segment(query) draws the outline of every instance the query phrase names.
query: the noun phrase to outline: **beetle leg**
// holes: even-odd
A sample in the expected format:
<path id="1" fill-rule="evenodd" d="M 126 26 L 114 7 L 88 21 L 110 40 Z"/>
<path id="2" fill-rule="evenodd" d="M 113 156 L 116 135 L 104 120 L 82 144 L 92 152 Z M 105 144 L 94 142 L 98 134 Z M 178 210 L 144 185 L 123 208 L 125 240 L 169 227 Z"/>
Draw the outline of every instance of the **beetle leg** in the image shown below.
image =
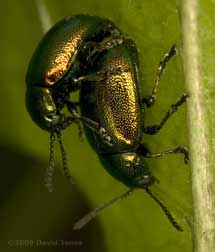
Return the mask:
<path id="1" fill-rule="evenodd" d="M 78 78 L 73 79 L 73 81 L 76 85 L 80 85 L 79 86 L 78 90 L 79 89 L 81 88 L 82 81 L 91 82 L 101 81 L 104 77 L 104 74 L 100 73 L 101 72 L 97 72 L 95 73 L 86 75 L 78 77 Z"/>
<path id="2" fill-rule="evenodd" d="M 97 55 L 116 46 L 121 44 L 126 36 L 123 34 L 119 32 L 113 32 L 107 41 L 103 42 L 96 42 L 92 41 L 86 42 L 84 47 L 83 47 L 81 55 L 84 55 L 84 59 L 82 59 L 82 62 L 86 62 L 88 66 L 90 64 L 92 65 L 95 60 Z"/>
<path id="3" fill-rule="evenodd" d="M 111 138 L 107 133 L 105 129 L 106 128 L 101 127 L 98 123 L 86 117 L 80 116 L 76 109 L 73 102 L 67 101 L 67 105 L 68 109 L 72 115 L 73 115 L 75 120 L 79 127 L 79 131 L 81 135 L 83 131 L 83 124 L 87 127 L 94 131 L 101 136 L 102 139 L 110 146 L 112 146 L 111 139 Z"/>
<path id="4" fill-rule="evenodd" d="M 113 23 L 108 22 L 107 24 L 103 26 L 103 31 L 101 31 L 101 38 L 99 35 L 97 41 L 91 41 L 85 42 L 85 44 L 81 50 L 82 52 L 82 56 L 83 54 L 86 59 L 86 55 L 88 55 L 94 51 L 101 52 L 101 48 L 105 48 L 104 50 L 112 48 L 114 46 L 122 43 L 122 38 L 127 37 L 117 29 Z M 104 37 L 106 42 L 104 43 L 103 44 Z"/>
<path id="5" fill-rule="evenodd" d="M 125 36 L 121 35 L 123 34 L 119 34 L 114 37 L 111 37 L 107 42 L 103 43 L 98 43 L 97 46 L 95 46 L 94 50 L 90 56 L 89 54 L 89 61 L 91 65 L 93 65 L 95 61 L 96 63 L 97 56 L 101 54 L 102 52 L 107 51 L 116 46 L 121 44 L 124 40 Z"/>
<path id="6" fill-rule="evenodd" d="M 111 141 L 111 137 L 107 134 L 106 129 L 100 126 L 99 123 L 96 122 L 86 117 L 80 116 L 79 119 L 83 122 L 85 126 L 96 132 L 103 140 L 104 142 L 110 146 L 112 146 L 113 145 Z"/>
<path id="7" fill-rule="evenodd" d="M 138 152 L 144 156 L 144 157 L 148 158 L 163 157 L 167 155 L 174 154 L 183 154 L 184 156 L 184 163 L 187 164 L 189 160 L 189 153 L 186 147 L 180 147 L 180 146 L 174 149 L 170 149 L 170 150 L 163 151 L 159 153 L 152 154 L 148 151 L 147 150 L 144 145 L 140 145 L 139 149 L 138 147 Z"/>
<path id="8" fill-rule="evenodd" d="M 160 82 L 160 79 L 164 69 L 165 68 L 167 63 L 176 53 L 176 49 L 175 45 L 173 45 L 170 50 L 169 53 L 165 54 L 163 59 L 159 64 L 157 69 L 157 73 L 155 81 L 152 92 L 153 93 L 149 96 L 143 97 L 142 99 L 142 103 L 147 105 L 145 106 L 149 107 L 152 106 L 154 102 L 156 99 L 156 95 L 158 91 L 158 87 Z"/>
<path id="9" fill-rule="evenodd" d="M 104 51 L 108 50 L 120 44 L 124 41 L 125 35 L 121 33 L 113 31 L 112 36 L 108 41 L 104 42 L 106 43 L 90 41 L 86 43 L 82 50 L 81 57 L 84 55 L 84 57 L 81 62 L 86 62 L 85 64 L 89 65 L 90 64 L 92 65 L 96 59 L 97 56 Z M 81 83 L 83 81 L 90 81 L 88 82 L 95 81 L 101 81 L 106 75 L 106 73 L 104 73 L 96 72 L 96 73 L 78 77 L 79 78 L 73 78 L 73 85 L 76 85 L 76 90 L 80 89 Z M 120 73 L 118 69 L 117 70 L 120 74 L 123 70 L 120 71 Z M 115 73 L 114 73 L 112 74 L 117 74 Z"/>
<path id="10" fill-rule="evenodd" d="M 70 113 L 76 118 L 78 114 L 77 109 L 76 107 L 80 105 L 80 103 L 79 102 L 75 102 L 67 101 L 67 107 Z M 84 138 L 84 132 L 83 125 L 81 121 L 76 119 L 75 121 L 78 127 L 79 132 L 79 136 L 82 141 Z"/>
<path id="11" fill-rule="evenodd" d="M 106 42 L 95 42 L 91 41 L 87 42 L 86 43 L 84 47 L 84 53 L 86 56 L 86 52 L 88 52 L 88 54 L 87 55 L 100 53 L 106 50 L 108 50 L 116 46 L 121 44 L 126 36 L 124 34 L 120 33 L 114 33 L 116 34 L 112 34 Z M 85 51 L 86 49 L 87 51 Z"/>
<path id="12" fill-rule="evenodd" d="M 131 70 L 128 68 L 124 68 L 118 67 L 108 71 L 98 72 L 91 74 L 83 76 L 81 76 L 75 79 L 73 79 L 74 83 L 78 83 L 80 89 L 82 83 L 83 85 L 83 81 L 86 82 L 84 85 L 88 82 L 96 82 L 104 80 L 107 77 L 113 75 L 118 75 L 122 73 L 123 72 L 128 72 Z"/>
<path id="13" fill-rule="evenodd" d="M 160 123 L 161 124 L 149 126 L 143 128 L 144 133 L 149 134 L 151 135 L 156 134 L 160 131 L 170 117 L 177 111 L 178 107 L 182 105 L 182 104 L 186 102 L 186 101 L 189 96 L 188 94 L 184 93 L 176 103 L 171 105 L 169 109 Z"/>
<path id="14" fill-rule="evenodd" d="M 111 39 L 106 42 L 102 44 L 103 43 L 98 43 L 96 47 L 93 49 L 95 49 L 95 53 L 100 53 L 104 51 L 108 50 L 116 46 L 121 44 L 123 41 L 125 37 L 125 35 L 121 34 L 116 34 L 115 36 L 111 37 Z"/>

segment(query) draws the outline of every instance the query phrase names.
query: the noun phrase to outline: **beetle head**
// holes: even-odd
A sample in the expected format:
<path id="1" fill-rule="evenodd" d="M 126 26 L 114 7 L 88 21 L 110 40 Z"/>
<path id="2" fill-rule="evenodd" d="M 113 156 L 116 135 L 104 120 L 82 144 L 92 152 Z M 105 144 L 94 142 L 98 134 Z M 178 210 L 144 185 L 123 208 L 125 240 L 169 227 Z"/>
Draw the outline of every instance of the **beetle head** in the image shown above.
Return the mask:
<path id="1" fill-rule="evenodd" d="M 120 153 L 107 155 L 99 155 L 101 161 L 104 166 L 105 169 L 114 177 L 122 182 L 126 185 L 131 188 L 142 188 L 147 187 L 154 183 L 155 179 L 151 174 L 143 156 L 142 157 L 139 153 L 133 152 L 129 152 L 125 153 Z"/>
<path id="2" fill-rule="evenodd" d="M 62 119 L 62 115 L 58 113 L 57 109 L 52 97 L 51 92 L 48 88 L 44 88 L 35 86 L 27 89 L 26 100 L 26 105 L 30 115 L 31 115 L 32 120 L 41 128 L 45 130 L 50 132 L 51 131 L 60 123 Z"/>

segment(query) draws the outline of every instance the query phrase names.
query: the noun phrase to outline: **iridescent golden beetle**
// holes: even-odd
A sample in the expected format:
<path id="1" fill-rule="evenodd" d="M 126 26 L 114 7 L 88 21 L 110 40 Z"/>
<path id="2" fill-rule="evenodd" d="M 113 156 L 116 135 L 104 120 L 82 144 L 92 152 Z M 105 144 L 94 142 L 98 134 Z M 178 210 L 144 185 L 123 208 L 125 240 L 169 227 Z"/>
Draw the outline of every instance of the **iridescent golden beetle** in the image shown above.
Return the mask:
<path id="1" fill-rule="evenodd" d="M 152 155 L 141 141 L 144 134 L 155 134 L 161 129 L 172 114 L 177 111 L 177 108 L 186 101 L 188 95 L 184 94 L 176 103 L 172 105 L 164 117 L 160 124 L 146 127 L 144 125 L 144 113 L 145 105 L 148 107 L 154 103 L 161 74 L 166 64 L 176 52 L 175 46 L 172 47 L 169 53 L 165 55 L 158 68 L 156 81 L 152 93 L 148 98 L 141 95 L 141 84 L 139 78 L 139 68 L 138 55 L 135 43 L 130 39 L 124 39 L 123 42 L 100 54 L 96 55 L 88 66 L 87 73 L 89 75 L 99 73 L 102 77 L 98 80 L 91 81 L 86 80 L 81 83 L 80 99 L 81 115 L 99 123 L 100 126 L 106 129 L 106 133 L 111 138 L 112 146 L 108 145 L 99 135 L 88 127 L 84 126 L 85 132 L 89 142 L 97 154 L 104 168 L 115 178 L 123 183 L 130 188 L 127 192 L 98 207 L 78 221 L 74 226 L 74 229 L 80 229 L 103 209 L 112 204 L 119 201 L 129 195 L 134 189 L 143 188 L 162 208 L 172 224 L 177 230 L 182 231 L 182 227 L 177 223 L 168 210 L 155 196 L 149 188 L 156 180 L 152 174 L 145 160 L 146 158 L 159 157 L 170 154 L 179 153 L 184 154 L 184 160 L 187 164 L 189 157 L 186 148 L 180 147 Z"/>
<path id="2" fill-rule="evenodd" d="M 72 178 L 67 167 L 66 156 L 61 139 L 61 130 L 65 128 L 69 125 L 74 122 L 78 123 L 81 130 L 81 121 L 86 124 L 101 135 L 107 140 L 105 129 L 101 129 L 97 124 L 85 118 L 80 118 L 76 110 L 75 104 L 70 101 L 70 93 L 78 89 L 81 81 L 84 77 L 82 74 L 82 70 L 87 67 L 88 58 L 91 53 L 95 53 L 106 49 L 112 46 L 120 40 L 121 33 L 110 20 L 101 18 L 96 16 L 84 15 L 75 15 L 62 20 L 53 26 L 44 36 L 37 47 L 32 57 L 27 71 L 26 80 L 27 85 L 26 98 L 26 105 L 29 113 L 33 121 L 41 128 L 51 133 L 50 159 L 48 167 L 48 171 L 46 179 L 46 184 L 49 190 L 53 190 L 51 182 L 54 163 L 54 140 L 56 135 L 61 148 L 64 170 L 66 176 L 72 181 Z M 72 116 L 67 117 L 62 112 L 63 107 L 67 107 Z M 102 44 L 105 39 L 105 45 Z"/>

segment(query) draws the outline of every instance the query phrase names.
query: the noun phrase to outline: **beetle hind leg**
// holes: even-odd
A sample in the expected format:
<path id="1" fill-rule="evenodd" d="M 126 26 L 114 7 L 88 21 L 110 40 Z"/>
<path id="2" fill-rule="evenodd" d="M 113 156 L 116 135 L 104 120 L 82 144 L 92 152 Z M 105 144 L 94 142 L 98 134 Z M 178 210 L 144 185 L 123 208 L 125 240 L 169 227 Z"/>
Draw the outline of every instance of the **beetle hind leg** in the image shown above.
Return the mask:
<path id="1" fill-rule="evenodd" d="M 189 161 L 189 153 L 186 147 L 180 147 L 182 146 L 177 147 L 174 149 L 172 149 L 160 152 L 161 153 L 156 153 L 152 154 L 148 151 L 147 153 L 145 146 L 144 145 L 140 145 L 139 149 L 138 147 L 138 152 L 146 158 L 148 158 L 162 157 L 172 154 L 183 154 L 184 156 L 184 162 L 186 165 Z"/>
<path id="2" fill-rule="evenodd" d="M 187 93 L 184 93 L 176 103 L 171 105 L 169 109 L 165 115 L 160 123 L 156 125 L 148 126 L 143 128 L 144 133 L 149 134 L 151 135 L 156 134 L 161 130 L 167 121 L 177 110 L 182 104 L 186 102 L 186 101 L 189 96 Z"/>

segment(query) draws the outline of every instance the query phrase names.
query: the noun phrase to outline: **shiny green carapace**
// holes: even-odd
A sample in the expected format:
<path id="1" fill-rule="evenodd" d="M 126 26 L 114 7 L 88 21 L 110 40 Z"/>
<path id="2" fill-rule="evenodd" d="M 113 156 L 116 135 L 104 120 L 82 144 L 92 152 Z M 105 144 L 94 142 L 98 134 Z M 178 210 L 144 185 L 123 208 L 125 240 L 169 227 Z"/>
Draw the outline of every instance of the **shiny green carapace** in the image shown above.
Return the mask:
<path id="1" fill-rule="evenodd" d="M 50 158 L 46 182 L 49 190 L 52 190 L 51 182 L 54 163 L 54 147 L 53 143 L 56 136 L 60 145 L 65 175 L 71 180 L 72 178 L 67 167 L 66 155 L 61 138 L 61 130 L 64 129 L 74 122 L 78 124 L 80 131 L 82 127 L 80 122 L 82 119 L 77 112 L 75 104 L 70 101 L 70 93 L 78 89 L 83 77 L 83 70 L 88 68 L 88 59 L 92 54 L 94 55 L 98 52 L 113 46 L 111 41 L 117 42 L 122 33 L 118 30 L 110 20 L 101 18 L 96 16 L 84 15 L 76 15 L 64 19 L 55 24 L 43 37 L 37 47 L 30 61 L 26 77 L 27 88 L 26 95 L 26 107 L 33 121 L 41 128 L 51 133 L 50 150 Z M 62 113 L 65 106 L 72 116 L 67 116 Z M 92 123 L 89 119 L 82 122 L 85 123 Z M 97 127 L 90 125 L 96 132 Z M 103 41 L 105 41 L 105 48 L 103 48 Z"/>

